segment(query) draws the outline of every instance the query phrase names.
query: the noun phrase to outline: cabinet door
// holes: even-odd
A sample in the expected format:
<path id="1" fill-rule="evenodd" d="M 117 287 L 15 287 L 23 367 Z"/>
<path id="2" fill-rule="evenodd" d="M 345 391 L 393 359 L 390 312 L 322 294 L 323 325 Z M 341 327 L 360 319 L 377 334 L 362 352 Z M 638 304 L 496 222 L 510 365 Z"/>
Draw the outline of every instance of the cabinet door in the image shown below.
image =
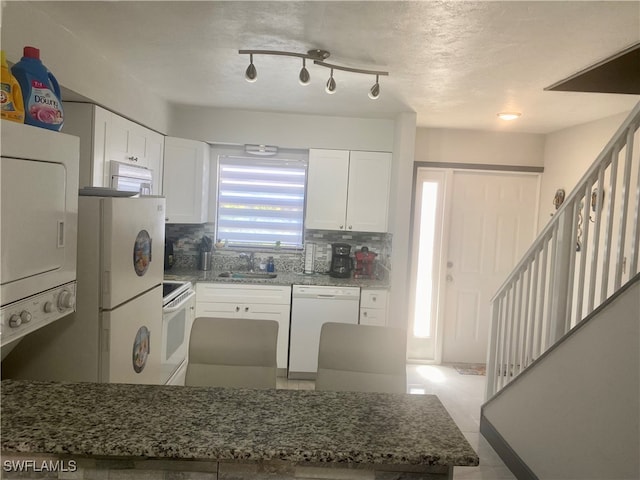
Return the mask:
<path id="1" fill-rule="evenodd" d="M 141 129 L 136 131 L 134 123 L 116 114 L 111 113 L 111 121 L 106 139 L 107 147 L 107 152 L 109 160 L 114 160 L 119 162 L 130 163 L 139 166 L 144 166 L 144 140 Z"/>
<path id="2" fill-rule="evenodd" d="M 309 155 L 309 161 L 306 196 L 306 206 L 305 227 L 310 229 L 345 230 L 345 219 L 349 164 L 349 152 L 340 150 L 323 150 L 311 149 Z"/>
<path id="3" fill-rule="evenodd" d="M 386 326 L 386 311 L 381 309 L 361 308 L 360 311 L 359 324 L 363 325 Z"/>
<path id="4" fill-rule="evenodd" d="M 164 136 L 156 132 L 149 130 L 147 134 L 146 145 L 146 154 L 147 166 L 153 173 L 153 195 L 162 195 L 163 175 L 164 140 Z"/>
<path id="5" fill-rule="evenodd" d="M 149 134 L 151 131 L 144 127 L 133 122 L 127 121 L 128 126 L 127 159 L 132 161 L 139 166 L 148 167 L 148 157 L 147 142 Z"/>
<path id="6" fill-rule="evenodd" d="M 110 181 L 107 142 L 108 133 L 111 127 L 111 113 L 106 110 L 96 106 L 94 108 L 93 131 L 92 154 L 91 186 L 109 187 Z"/>
<path id="7" fill-rule="evenodd" d="M 207 222 L 209 183 L 209 146 L 203 142 L 171 137 L 166 137 L 164 148 L 164 166 L 163 193 L 166 198 L 167 223 L 203 223 Z"/>
<path id="8" fill-rule="evenodd" d="M 79 188 L 87 186 L 104 187 L 109 186 L 108 159 L 106 155 L 106 136 L 111 120 L 111 112 L 95 105 L 84 103 L 64 102 L 64 117 L 63 133 L 74 135 L 80 138 Z"/>
<path id="9" fill-rule="evenodd" d="M 247 318 L 261 320 L 274 320 L 278 322 L 279 326 L 278 330 L 277 349 L 277 368 L 286 370 L 288 361 L 289 331 L 290 305 L 260 304 L 244 304 L 242 307 L 242 317 Z"/>
<path id="10" fill-rule="evenodd" d="M 387 152 L 374 152 L 354 151 L 350 153 L 346 226 L 347 230 L 369 232 L 387 232 L 387 222 L 390 178 L 391 154 Z"/>
<path id="11" fill-rule="evenodd" d="M 387 306 L 387 291 L 382 289 L 361 288 L 361 307 L 365 308 L 380 309 L 386 310 Z"/>

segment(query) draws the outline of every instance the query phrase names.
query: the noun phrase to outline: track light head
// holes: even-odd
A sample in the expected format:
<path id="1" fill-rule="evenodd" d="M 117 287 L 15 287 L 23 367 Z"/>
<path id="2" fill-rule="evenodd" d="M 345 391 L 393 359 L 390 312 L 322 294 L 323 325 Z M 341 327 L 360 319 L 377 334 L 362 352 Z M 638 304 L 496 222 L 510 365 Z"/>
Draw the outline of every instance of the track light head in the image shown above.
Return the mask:
<path id="1" fill-rule="evenodd" d="M 309 85 L 310 81 L 310 75 L 306 67 L 306 60 L 307 59 L 303 58 L 303 66 L 300 72 L 299 77 L 299 83 L 302 85 Z"/>
<path id="2" fill-rule="evenodd" d="M 333 69 L 331 69 L 331 71 L 330 76 L 326 84 L 325 91 L 329 94 L 334 94 L 337 88 L 335 80 L 333 76 Z"/>
<path id="3" fill-rule="evenodd" d="M 380 88 L 378 80 L 379 78 L 377 74 L 376 77 L 376 81 L 375 83 L 371 88 L 368 94 L 369 98 L 372 99 L 378 99 L 380 95 Z"/>
<path id="4" fill-rule="evenodd" d="M 251 53 L 250 58 L 250 64 L 247 68 L 245 74 L 245 78 L 248 82 L 252 83 L 256 81 L 257 79 L 257 71 L 253 63 L 253 56 Z"/>

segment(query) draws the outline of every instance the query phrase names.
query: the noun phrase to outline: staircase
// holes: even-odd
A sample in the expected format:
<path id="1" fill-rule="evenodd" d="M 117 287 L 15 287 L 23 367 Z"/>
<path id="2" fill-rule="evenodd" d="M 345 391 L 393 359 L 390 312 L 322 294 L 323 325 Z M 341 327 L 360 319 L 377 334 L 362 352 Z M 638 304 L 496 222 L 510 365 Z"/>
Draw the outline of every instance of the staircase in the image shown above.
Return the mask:
<path id="1" fill-rule="evenodd" d="M 640 308 L 640 275 L 640 147 L 640 103 L 638 103 L 573 190 L 568 196 L 493 298 L 491 305 L 492 318 L 487 365 L 486 403 L 483 407 L 484 434 L 499 452 L 516 459 L 522 458 L 523 453 L 514 449 L 484 414 L 501 415 L 495 406 L 499 403 L 503 412 L 509 411 L 515 424 L 522 420 L 524 411 L 507 401 L 518 396 L 509 392 L 512 383 L 518 379 L 519 389 L 551 364 L 555 372 L 567 368 L 567 364 L 550 359 L 552 350 L 570 349 L 565 343 L 576 343 L 573 334 L 587 322 L 602 322 L 612 303 L 619 303 L 618 296 L 631 297 L 631 305 L 635 312 Z M 546 474 L 540 477 L 525 465 L 519 467 L 519 478 L 555 478 Z M 602 358 L 607 352 L 600 350 L 597 341 L 589 347 L 593 349 L 589 359 Z M 538 450 L 563 448 L 560 444 L 549 438 Z M 630 368 L 627 373 L 632 377 L 640 375 L 640 364 L 637 360 Z M 625 315 L 635 315 L 629 328 L 637 328 L 640 314 L 628 311 Z M 614 330 L 622 327 L 613 319 L 606 327 Z M 544 407 L 550 409 L 564 409 L 566 405 L 549 404 Z M 564 383 L 543 387 L 557 390 L 564 388 Z M 579 382 L 601 381 L 585 375 Z M 632 360 L 638 357 L 635 352 L 626 352 Z M 638 351 L 638 338 L 630 347 Z M 639 470 L 636 454 L 635 473 Z M 637 414 L 628 421 L 638 421 Z M 619 477 L 603 476 L 607 480 Z M 573 374 L 580 375 L 579 367 Z"/>

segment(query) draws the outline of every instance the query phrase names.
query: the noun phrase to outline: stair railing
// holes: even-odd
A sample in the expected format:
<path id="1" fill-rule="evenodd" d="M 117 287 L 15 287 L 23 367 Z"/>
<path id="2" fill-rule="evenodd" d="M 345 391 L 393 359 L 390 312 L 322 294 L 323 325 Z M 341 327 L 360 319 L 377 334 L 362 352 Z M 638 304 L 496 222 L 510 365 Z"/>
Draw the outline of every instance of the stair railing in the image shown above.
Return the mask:
<path id="1" fill-rule="evenodd" d="M 568 196 L 493 298 L 491 302 L 491 324 L 487 365 L 486 400 L 503 388 L 587 315 L 639 272 L 640 224 L 640 164 L 638 148 L 634 152 L 634 144 L 640 143 L 640 103 L 638 103 L 573 190 Z"/>

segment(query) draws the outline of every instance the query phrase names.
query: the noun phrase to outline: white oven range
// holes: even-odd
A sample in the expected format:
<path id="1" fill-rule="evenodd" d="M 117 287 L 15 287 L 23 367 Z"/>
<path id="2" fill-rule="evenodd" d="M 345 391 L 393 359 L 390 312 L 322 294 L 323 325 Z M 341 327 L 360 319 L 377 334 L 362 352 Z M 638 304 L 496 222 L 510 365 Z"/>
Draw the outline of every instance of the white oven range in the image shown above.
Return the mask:
<path id="1" fill-rule="evenodd" d="M 188 358 L 188 352 L 190 333 L 195 313 L 195 291 L 191 283 L 187 281 L 172 281 L 164 280 L 163 285 L 163 304 L 161 362 L 169 375 L 167 385 L 184 385 Z"/>

